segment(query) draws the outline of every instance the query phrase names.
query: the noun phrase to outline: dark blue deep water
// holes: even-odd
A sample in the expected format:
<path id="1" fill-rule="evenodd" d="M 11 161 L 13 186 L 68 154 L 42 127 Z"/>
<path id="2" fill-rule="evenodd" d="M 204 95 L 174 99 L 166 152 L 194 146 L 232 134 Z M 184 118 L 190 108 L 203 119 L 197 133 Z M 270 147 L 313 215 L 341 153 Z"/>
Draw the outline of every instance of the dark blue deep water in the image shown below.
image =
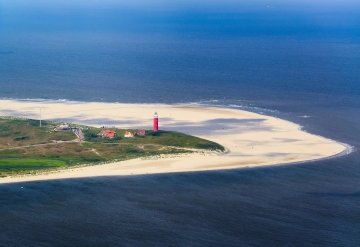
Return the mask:
<path id="1" fill-rule="evenodd" d="M 355 149 L 351 154 L 331 159 L 293 165 L 223 171 L 63 180 L 0 185 L 0 246 L 360 246 L 360 113 L 360 2 L 351 0 L 315 1 L 230 1 L 177 1 L 152 1 L 78 0 L 1 0 L 0 5 L 0 99 L 60 100 L 138 103 L 188 103 L 213 105 L 243 109 L 281 117 L 299 123 L 307 131 L 351 145 Z"/>

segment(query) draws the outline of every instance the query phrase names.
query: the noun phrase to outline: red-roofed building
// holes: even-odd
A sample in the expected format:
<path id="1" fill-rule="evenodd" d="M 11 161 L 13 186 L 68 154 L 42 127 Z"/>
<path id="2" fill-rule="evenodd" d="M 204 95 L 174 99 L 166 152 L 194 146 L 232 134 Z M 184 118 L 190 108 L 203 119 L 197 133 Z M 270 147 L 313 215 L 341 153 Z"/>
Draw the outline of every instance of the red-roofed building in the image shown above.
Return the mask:
<path id="1" fill-rule="evenodd" d="M 102 137 L 112 139 L 110 138 L 115 138 L 116 134 L 115 130 L 102 130 L 100 134 L 98 134 Z"/>
<path id="2" fill-rule="evenodd" d="M 146 134 L 146 131 L 144 130 L 137 130 L 136 134 L 140 136 L 142 136 Z"/>
<path id="3" fill-rule="evenodd" d="M 134 133 L 126 131 L 124 134 L 124 137 L 135 137 L 133 136 L 137 133 L 135 131 Z"/>

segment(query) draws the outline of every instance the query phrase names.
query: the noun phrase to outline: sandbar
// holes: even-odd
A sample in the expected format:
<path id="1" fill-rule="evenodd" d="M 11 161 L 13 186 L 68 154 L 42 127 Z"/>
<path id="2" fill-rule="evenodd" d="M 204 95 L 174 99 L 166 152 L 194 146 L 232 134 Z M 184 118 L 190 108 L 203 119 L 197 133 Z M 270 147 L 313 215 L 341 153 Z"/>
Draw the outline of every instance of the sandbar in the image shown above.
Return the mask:
<path id="1" fill-rule="evenodd" d="M 345 145 L 329 139 L 302 131 L 299 125 L 282 119 L 241 110 L 216 107 L 192 105 L 134 104 L 61 101 L 2 100 L 1 100 L 0 101 L 0 115 L 36 119 L 40 119 L 40 108 L 42 119 L 56 121 L 81 124 L 98 127 L 103 126 L 114 126 L 118 128 L 141 129 L 152 129 L 153 115 L 155 111 L 159 114 L 159 129 L 183 132 L 219 143 L 226 148 L 226 152 L 199 152 L 192 154 L 160 156 L 83 167 L 29 176 L 19 176 L 0 178 L 0 183 L 7 183 L 54 179 L 145 174 L 198 171 L 241 168 L 259 166 L 286 164 L 320 159 L 337 155 L 347 150 Z"/>

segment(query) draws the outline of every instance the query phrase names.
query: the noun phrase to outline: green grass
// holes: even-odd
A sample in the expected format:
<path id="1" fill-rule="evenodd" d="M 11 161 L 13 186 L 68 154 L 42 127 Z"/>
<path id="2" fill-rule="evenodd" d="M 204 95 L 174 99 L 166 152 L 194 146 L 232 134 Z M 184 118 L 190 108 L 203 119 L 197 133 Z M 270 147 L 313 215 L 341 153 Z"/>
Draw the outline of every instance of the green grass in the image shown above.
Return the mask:
<path id="1" fill-rule="evenodd" d="M 123 135 L 125 131 L 129 131 L 134 132 L 135 130 L 114 129 L 118 135 L 118 137 L 113 139 L 106 139 L 102 138 L 97 135 L 102 130 L 99 128 L 89 128 L 83 131 L 86 140 L 90 142 L 113 143 L 120 143 L 143 144 L 153 144 L 165 146 L 171 146 L 185 148 L 203 149 L 224 151 L 224 147 L 214 142 L 193 136 L 178 132 L 172 131 L 154 131 L 148 130 L 145 136 L 136 136 L 132 138 L 124 138 Z"/>
<path id="2" fill-rule="evenodd" d="M 36 159 L 32 158 L 28 159 L 20 158 L 9 158 L 5 159 L 0 159 L 0 177 L 3 177 L 10 174 L 28 174 L 32 171 L 48 169 L 53 168 L 51 169 L 58 168 L 62 168 L 67 166 L 66 162 L 62 160 L 44 159 Z"/>
<path id="3" fill-rule="evenodd" d="M 9 158 L 7 159 L 0 159 L 0 168 L 2 171 L 7 169 L 12 170 L 27 169 L 31 169 L 34 167 L 42 168 L 51 167 L 58 167 L 65 166 L 66 162 L 59 160 L 41 159 L 43 160 L 29 159 L 13 158 Z"/>
<path id="4" fill-rule="evenodd" d="M 47 143 L 55 141 L 69 141 L 75 139 L 76 135 L 70 131 L 56 132 L 52 131 L 53 129 L 58 123 L 51 122 L 47 121 L 42 121 L 42 127 L 39 127 L 39 121 L 30 119 L 8 118 L 0 118 L 0 149 L 5 148 L 23 146 L 28 145 L 32 145 L 42 143 Z"/>
<path id="5" fill-rule="evenodd" d="M 15 174 L 32 173 L 39 171 L 69 167 L 87 164 L 97 164 L 103 162 L 119 161 L 162 154 L 175 154 L 193 152 L 188 149 L 203 149 L 224 151 L 223 147 L 217 143 L 206 140 L 179 132 L 167 131 L 147 131 L 146 136 L 136 136 L 132 138 L 123 138 L 125 130 L 134 132 L 135 130 L 114 129 L 118 135 L 115 139 L 106 139 L 98 136 L 102 129 L 98 128 L 83 126 L 83 131 L 85 138 L 85 142 L 56 142 L 59 141 L 70 141 L 76 139 L 76 135 L 72 131 L 54 132 L 53 129 L 58 123 L 47 121 L 42 121 L 42 127 L 39 127 L 39 121 L 37 120 L 4 117 L 0 119 L 0 177 Z"/>

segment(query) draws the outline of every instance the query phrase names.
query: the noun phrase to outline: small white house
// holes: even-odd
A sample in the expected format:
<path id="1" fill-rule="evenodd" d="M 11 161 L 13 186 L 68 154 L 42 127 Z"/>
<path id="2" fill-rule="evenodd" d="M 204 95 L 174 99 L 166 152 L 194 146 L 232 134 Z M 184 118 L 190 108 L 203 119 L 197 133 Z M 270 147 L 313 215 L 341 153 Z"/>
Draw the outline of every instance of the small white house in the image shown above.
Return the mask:
<path id="1" fill-rule="evenodd" d="M 133 133 L 126 131 L 124 135 L 124 137 L 134 137 L 134 133 Z"/>

